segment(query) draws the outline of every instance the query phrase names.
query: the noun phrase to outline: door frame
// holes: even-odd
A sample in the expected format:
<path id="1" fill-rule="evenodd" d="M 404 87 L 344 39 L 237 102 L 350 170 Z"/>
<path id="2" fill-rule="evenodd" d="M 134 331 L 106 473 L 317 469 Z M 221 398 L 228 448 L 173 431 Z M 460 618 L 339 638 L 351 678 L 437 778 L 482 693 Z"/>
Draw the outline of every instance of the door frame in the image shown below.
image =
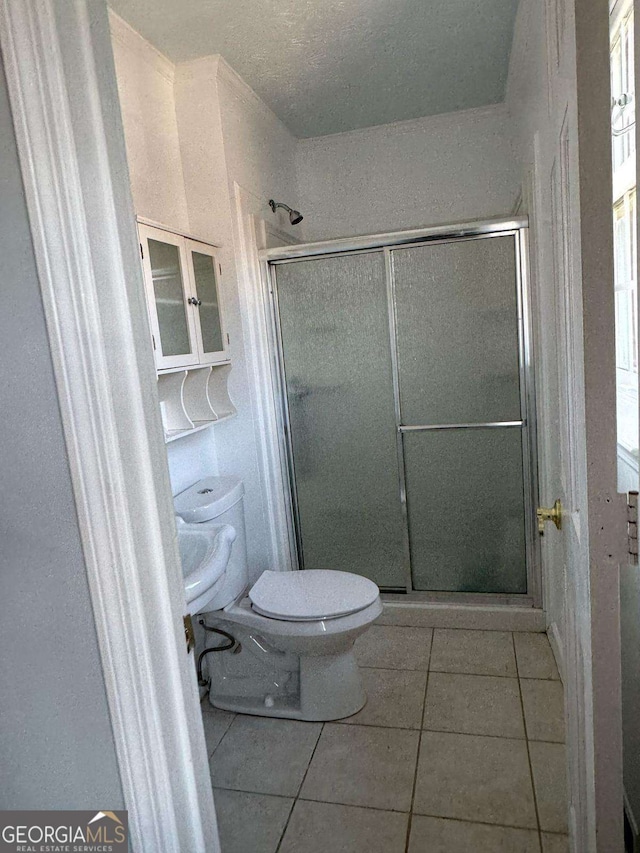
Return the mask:
<path id="1" fill-rule="evenodd" d="M 195 851 L 199 853 L 220 853 L 220 848 L 193 659 L 186 649 L 182 618 L 185 608 L 173 510 L 141 272 L 106 6 L 89 0 L 0 0 L 0 38 L 56 381 L 121 782 L 129 820 L 131 847 L 139 853 Z"/>
<path id="2" fill-rule="evenodd" d="M 287 511 L 296 542 L 297 568 L 301 563 L 300 523 L 297 501 L 292 442 L 286 386 L 275 267 L 281 264 L 293 263 L 321 257 L 336 257 L 375 252 L 384 252 L 391 342 L 391 361 L 393 365 L 395 405 L 398 434 L 399 489 L 405 523 L 408 524 L 404 478 L 404 452 L 401 433 L 412 428 L 401 428 L 397 382 L 397 359 L 395 331 L 395 306 L 388 253 L 395 249 L 504 236 L 513 236 L 516 261 L 518 351 L 521 397 L 523 472 L 525 496 L 525 511 L 527 575 L 527 592 L 523 594 L 450 593 L 417 591 L 410 588 L 411 580 L 406 581 L 410 599 L 390 593 L 391 600 L 449 604 L 500 605 L 540 608 L 542 604 L 542 584 L 539 543 L 535 523 L 535 509 L 538 503 L 535 379 L 533 348 L 532 303 L 529 274 L 528 233 L 529 218 L 525 215 L 478 220 L 473 222 L 437 225 L 425 228 L 339 239 L 261 250 L 258 255 L 263 265 L 263 278 L 268 285 L 271 318 L 270 359 L 274 366 L 272 382 L 279 412 L 282 452 L 282 477 L 287 486 Z M 408 560 L 409 543 L 405 543 Z"/>

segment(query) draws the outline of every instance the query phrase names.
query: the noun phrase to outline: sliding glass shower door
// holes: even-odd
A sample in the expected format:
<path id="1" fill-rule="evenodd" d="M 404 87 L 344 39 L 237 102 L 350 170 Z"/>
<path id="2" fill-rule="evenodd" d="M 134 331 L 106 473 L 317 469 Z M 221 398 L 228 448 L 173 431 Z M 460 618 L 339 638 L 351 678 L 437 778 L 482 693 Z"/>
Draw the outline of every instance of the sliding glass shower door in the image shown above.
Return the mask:
<path id="1" fill-rule="evenodd" d="M 530 545 L 531 485 L 524 361 L 519 231 L 512 231 L 283 261 L 274 265 L 274 288 L 297 539 L 301 568 L 330 568 L 356 572 L 370 577 L 386 590 L 526 595 Z"/>
<path id="2" fill-rule="evenodd" d="M 398 496 L 398 463 L 384 255 L 379 252 L 307 260 L 278 266 L 277 291 L 292 454 L 292 471 L 297 509 L 298 545 L 303 568 L 332 568 L 363 574 L 385 588 L 404 588 L 406 581 L 405 533 L 402 509 Z"/>
<path id="3" fill-rule="evenodd" d="M 392 251 L 400 406 L 400 428 L 403 440 L 413 586 L 416 590 L 515 593 L 526 593 L 525 514 L 523 471 L 518 305 L 515 240 L 513 236 L 474 239 L 399 249 Z"/>

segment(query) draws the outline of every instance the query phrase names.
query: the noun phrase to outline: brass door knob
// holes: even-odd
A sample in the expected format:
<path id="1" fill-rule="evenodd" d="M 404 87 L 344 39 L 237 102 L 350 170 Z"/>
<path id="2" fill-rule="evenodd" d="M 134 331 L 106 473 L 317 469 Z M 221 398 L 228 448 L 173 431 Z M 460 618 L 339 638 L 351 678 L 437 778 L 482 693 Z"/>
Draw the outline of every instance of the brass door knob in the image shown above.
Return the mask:
<path id="1" fill-rule="evenodd" d="M 540 535 L 544 535 L 544 526 L 546 521 L 552 521 L 558 530 L 562 530 L 562 505 L 559 499 L 555 501 L 555 502 L 552 508 L 548 508 L 542 507 L 538 508 L 536 513 L 538 522 L 538 530 Z"/>

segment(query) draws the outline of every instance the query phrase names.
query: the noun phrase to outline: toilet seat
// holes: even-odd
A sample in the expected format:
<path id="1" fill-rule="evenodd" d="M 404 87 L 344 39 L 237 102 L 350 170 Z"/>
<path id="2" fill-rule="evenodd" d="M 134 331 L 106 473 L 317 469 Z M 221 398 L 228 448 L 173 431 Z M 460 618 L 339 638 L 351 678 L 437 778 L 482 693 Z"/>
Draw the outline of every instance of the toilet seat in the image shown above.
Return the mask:
<path id="1" fill-rule="evenodd" d="M 379 590 L 376 584 L 367 578 L 351 573 L 323 569 L 279 572 L 265 571 L 248 593 L 253 609 L 262 616 L 283 621 L 304 622 L 332 619 L 355 613 L 370 606 L 378 599 Z"/>

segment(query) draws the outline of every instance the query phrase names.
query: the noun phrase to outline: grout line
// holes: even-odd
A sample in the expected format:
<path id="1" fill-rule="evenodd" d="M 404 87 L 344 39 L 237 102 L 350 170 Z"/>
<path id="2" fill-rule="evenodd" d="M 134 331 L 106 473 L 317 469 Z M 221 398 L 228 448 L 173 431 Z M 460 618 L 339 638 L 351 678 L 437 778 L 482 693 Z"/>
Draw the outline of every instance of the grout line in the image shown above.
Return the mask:
<path id="1" fill-rule="evenodd" d="M 546 677 L 546 678 L 534 676 L 519 676 L 520 680 L 525 681 L 541 681 L 562 684 L 562 680 L 558 678 L 554 678 Z"/>
<path id="2" fill-rule="evenodd" d="M 424 713 L 425 707 L 423 704 L 422 727 L 396 726 L 378 722 L 374 723 L 359 722 L 348 723 L 343 720 L 336 720 L 328 721 L 333 725 L 350 726 L 366 728 L 381 728 L 393 731 L 416 732 L 428 732 L 440 734 L 448 734 L 473 737 L 479 737 L 492 738 L 500 740 L 509 740 L 521 742 L 527 739 L 526 733 L 521 736 L 499 734 L 499 735 L 482 732 L 466 731 L 460 731 L 456 729 L 440 729 L 430 726 L 428 727 L 424 726 Z M 564 745 L 566 741 L 549 740 L 542 738 L 529 737 L 528 740 L 537 743 L 544 743 Z"/>
<path id="3" fill-rule="evenodd" d="M 283 841 L 290 822 L 291 817 L 296 804 L 298 801 L 300 794 L 308 773 L 319 743 L 323 733 L 326 723 L 322 723 L 320 731 L 310 757 L 302 779 L 292 803 L 291 808 L 280 837 L 275 853 L 279 853 Z"/>
<path id="4" fill-rule="evenodd" d="M 474 634 L 543 634 L 547 636 L 546 631 L 529 631 L 525 629 L 493 628 L 473 628 L 465 626 L 435 625 L 418 625 L 402 624 L 399 622 L 379 622 L 376 620 L 373 624 L 378 628 L 417 628 L 423 631 L 473 631 Z M 508 604 L 505 607 L 509 609 L 514 605 Z M 436 604 L 439 602 L 431 602 L 431 604 Z"/>
<path id="5" fill-rule="evenodd" d="M 208 757 L 208 762 L 210 762 L 213 756 L 216 751 L 220 746 L 230 730 L 239 715 L 236 713 L 223 734 L 219 741 L 214 748 L 211 753 Z"/>
<path id="6" fill-rule="evenodd" d="M 279 853 L 280 849 L 290 822 L 294 807 L 298 801 L 297 797 L 292 799 L 289 811 L 276 848 L 275 853 Z"/>
<path id="7" fill-rule="evenodd" d="M 485 820 L 464 818 L 460 817 L 444 816 L 441 814 L 431 814 L 424 812 L 415 812 L 410 816 L 427 817 L 443 821 L 458 822 L 463 824 L 480 825 L 490 827 L 496 827 L 538 833 L 537 827 L 512 824 L 492 823 Z M 562 835 L 560 832 L 555 834 Z"/>
<path id="8" fill-rule="evenodd" d="M 474 732 L 439 729 L 428 727 L 430 728 L 423 728 L 421 731 L 440 734 L 449 734 L 459 736 L 490 738 L 500 740 L 514 741 L 520 743 L 526 740 L 526 736 L 518 737 L 506 735 L 501 735 L 487 734 L 480 732 Z"/>
<path id="9" fill-rule="evenodd" d="M 295 801 L 297 798 L 292 795 L 282 794 L 270 792 L 249 790 L 234 788 L 229 788 L 222 785 L 213 785 L 213 790 L 222 790 L 227 792 L 252 795 L 257 796 L 266 796 Z"/>
<path id="10" fill-rule="evenodd" d="M 417 725 L 416 726 L 398 725 L 392 725 L 378 722 L 374 723 L 361 722 L 361 721 L 350 723 L 346 722 L 345 719 L 331 720 L 331 724 L 346 726 L 354 726 L 376 728 L 383 728 L 396 731 L 421 731 L 421 727 Z"/>
<path id="11" fill-rule="evenodd" d="M 386 666 L 374 665 L 376 666 L 363 664 L 356 661 L 360 669 L 373 669 L 385 671 L 398 672 L 405 672 L 424 673 L 428 672 L 429 667 L 422 669 L 403 667 Z"/>
<path id="12" fill-rule="evenodd" d="M 542 852 L 542 832 L 540 824 L 540 820 L 535 783 L 532 766 L 528 735 L 527 722 L 525 713 L 521 682 L 520 680 L 518 662 L 514 635 L 512 632 L 512 639 L 514 655 L 516 663 L 516 671 L 518 674 L 518 688 L 520 699 L 521 709 L 525 731 L 525 741 L 530 777 L 531 786 L 533 794 L 534 807 L 538 829 L 538 837 L 539 847 Z"/>
<path id="13" fill-rule="evenodd" d="M 488 672 L 481 672 L 475 671 L 475 672 L 460 670 L 440 670 L 434 669 L 429 671 L 439 674 L 452 675 L 478 676 L 483 677 L 491 677 L 512 680 L 516 679 L 518 675 L 508 675 L 500 673 Z"/>
<path id="14" fill-rule="evenodd" d="M 452 675 L 459 675 L 483 677 L 491 677 L 514 680 L 519 676 L 516 675 L 506 675 L 497 673 L 481 672 L 474 672 L 458 670 L 441 670 L 428 668 L 420 670 L 401 667 L 375 667 L 363 664 L 358 664 L 361 669 L 385 669 L 393 671 L 410 672 L 432 672 L 437 674 Z M 524 679 L 526 680 L 557 681 L 557 679 Z"/>
<path id="15" fill-rule="evenodd" d="M 444 670 L 434 669 L 429 666 L 427 669 L 413 669 L 405 667 L 388 667 L 372 666 L 359 663 L 358 666 L 362 669 L 386 669 L 394 671 L 411 672 L 432 672 L 437 674 L 456 675 L 462 675 L 484 677 L 491 677 L 509 679 L 513 680 L 519 676 L 516 675 L 506 675 L 498 673 L 488 672 L 475 672 L 460 670 Z M 553 681 L 557 681 L 557 679 L 528 679 L 530 680 Z"/>
<path id="16" fill-rule="evenodd" d="M 350 808 L 390 814 L 403 814 L 408 816 L 429 817 L 436 819 L 474 825 L 478 824 L 483 826 L 522 830 L 532 832 L 538 832 L 535 827 L 512 824 L 494 823 L 479 819 L 472 819 L 439 814 L 423 812 L 417 812 L 413 813 L 391 808 L 383 808 L 353 803 L 346 803 L 333 800 L 321 800 L 309 797 L 292 797 L 288 795 L 251 791 L 214 786 L 214 790 L 222 790 L 233 793 L 272 797 L 282 799 L 293 800 L 293 805 L 298 802 L 306 802 L 324 805 L 335 805 L 350 809 Z M 545 834 L 550 834 L 562 837 L 567 837 L 566 833 L 544 830 Z"/>
<path id="17" fill-rule="evenodd" d="M 306 769 L 300 784 L 296 796 L 296 800 L 299 796 L 307 776 L 310 767 L 312 762 L 325 727 L 328 723 L 323 722 L 317 739 L 308 762 Z"/>
<path id="18" fill-rule="evenodd" d="M 408 853 L 412 825 L 413 811 L 421 747 L 422 739 L 422 727 L 419 735 L 411 797 L 410 809 L 407 823 L 407 827 L 405 843 L 405 853 Z M 421 728 L 423 725 L 426 706 L 426 701 L 429 681 L 431 657 L 433 646 L 433 641 L 434 633 L 432 630 L 430 639 L 427 676 L 425 682 L 422 706 L 422 712 L 420 720 Z"/>

